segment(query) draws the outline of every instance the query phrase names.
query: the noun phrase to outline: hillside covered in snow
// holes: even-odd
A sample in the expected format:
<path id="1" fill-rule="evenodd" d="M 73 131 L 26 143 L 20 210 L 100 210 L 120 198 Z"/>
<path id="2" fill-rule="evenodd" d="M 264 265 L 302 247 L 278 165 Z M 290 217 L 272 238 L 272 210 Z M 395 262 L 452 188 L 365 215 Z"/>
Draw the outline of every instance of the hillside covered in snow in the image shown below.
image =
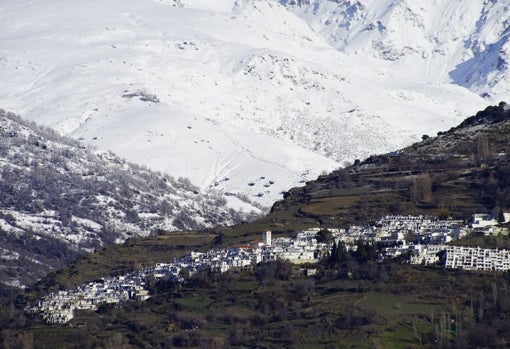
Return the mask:
<path id="1" fill-rule="evenodd" d="M 312 1 L 281 0 L 279 1 L 302 18 L 334 48 L 369 65 L 378 65 L 394 71 L 398 71 L 414 79 L 436 83 L 450 83 L 465 87 L 484 97 L 502 99 L 510 93 L 510 77 L 508 67 L 510 56 L 510 4 L 504 1 L 482 0 L 431 1 L 426 3 L 408 0 Z"/>
<path id="2" fill-rule="evenodd" d="M 222 190 L 231 207 L 238 207 L 232 195 L 242 195 L 268 208 L 286 190 L 355 159 L 400 148 L 428 134 L 447 129 L 488 103 L 484 98 L 498 100 L 506 91 L 506 26 L 508 13 L 502 4 L 480 0 L 441 0 L 419 5 L 412 1 L 305 1 L 247 0 L 112 0 L 93 3 L 75 0 L 5 0 L 0 3 L 0 79 L 3 85 L 0 95 L 2 107 L 101 149 L 113 151 L 128 160 L 176 177 L 186 177 L 201 188 Z"/>
<path id="3" fill-rule="evenodd" d="M 203 192 L 185 179 L 156 173 L 140 166 L 131 164 L 109 152 L 95 150 L 84 146 L 72 139 L 60 136 L 50 129 L 25 122 L 12 113 L 7 113 L 0 109 L 0 282 L 11 283 L 18 286 L 30 284 L 50 271 L 62 266 L 81 253 L 100 248 L 106 244 L 123 242 L 130 237 L 145 236 L 163 231 L 209 228 L 220 224 L 227 225 L 236 223 L 249 218 L 248 214 L 240 214 L 226 207 L 227 202 L 221 193 Z"/>

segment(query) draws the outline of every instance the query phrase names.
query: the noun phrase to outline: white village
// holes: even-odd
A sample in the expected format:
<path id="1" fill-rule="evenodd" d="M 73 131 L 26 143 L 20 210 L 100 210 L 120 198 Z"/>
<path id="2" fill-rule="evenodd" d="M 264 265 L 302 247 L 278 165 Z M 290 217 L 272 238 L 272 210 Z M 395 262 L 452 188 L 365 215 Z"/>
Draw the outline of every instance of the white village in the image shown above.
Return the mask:
<path id="1" fill-rule="evenodd" d="M 37 305 L 28 309 L 32 312 L 40 314 L 45 321 L 51 324 L 65 324 L 73 318 L 75 310 L 97 310 L 99 305 L 120 303 L 128 301 L 146 301 L 150 296 L 145 284 L 149 279 L 174 281 L 178 283 L 198 272 L 207 271 L 222 273 L 231 270 L 249 270 L 259 263 L 277 260 L 287 260 L 294 264 L 315 264 L 332 251 L 333 244 L 343 243 L 348 251 L 355 249 L 358 241 L 369 242 L 381 246 L 378 252 L 378 261 L 404 256 L 409 263 L 424 265 L 438 264 L 440 251 L 446 254 L 445 268 L 458 268 L 477 271 L 505 271 L 510 269 L 510 251 L 456 246 L 448 244 L 473 232 L 486 235 L 508 234 L 508 229 L 500 227 L 500 223 L 510 223 L 510 213 L 503 213 L 503 220 L 488 214 L 475 214 L 467 225 L 461 220 L 440 220 L 434 217 L 418 216 L 383 216 L 374 226 L 354 226 L 344 229 L 327 229 L 331 236 L 331 242 L 318 242 L 317 235 L 324 228 L 313 228 L 299 232 L 293 237 L 284 237 L 272 238 L 271 231 L 263 232 L 261 241 L 203 252 L 192 252 L 169 263 L 160 263 L 129 274 L 113 277 L 107 277 L 80 286 L 73 290 L 63 290 L 49 294 L 40 300 Z M 308 267 L 306 275 L 313 275 L 316 269 Z"/>

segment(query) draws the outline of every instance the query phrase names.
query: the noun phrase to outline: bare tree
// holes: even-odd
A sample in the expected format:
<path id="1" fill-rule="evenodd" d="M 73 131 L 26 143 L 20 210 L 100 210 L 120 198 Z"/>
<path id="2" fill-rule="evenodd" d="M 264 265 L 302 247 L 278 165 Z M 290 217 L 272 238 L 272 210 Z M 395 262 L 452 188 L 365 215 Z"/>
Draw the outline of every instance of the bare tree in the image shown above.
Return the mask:
<path id="1" fill-rule="evenodd" d="M 431 201 L 432 197 L 432 181 L 430 175 L 427 173 L 422 173 L 415 178 L 411 186 L 411 198 L 413 202 L 423 201 L 427 202 Z"/>
<path id="2" fill-rule="evenodd" d="M 482 163 L 486 163 L 488 159 L 490 154 L 489 147 L 488 139 L 486 135 L 481 135 L 478 137 L 477 144 L 477 154 L 478 158 Z"/>

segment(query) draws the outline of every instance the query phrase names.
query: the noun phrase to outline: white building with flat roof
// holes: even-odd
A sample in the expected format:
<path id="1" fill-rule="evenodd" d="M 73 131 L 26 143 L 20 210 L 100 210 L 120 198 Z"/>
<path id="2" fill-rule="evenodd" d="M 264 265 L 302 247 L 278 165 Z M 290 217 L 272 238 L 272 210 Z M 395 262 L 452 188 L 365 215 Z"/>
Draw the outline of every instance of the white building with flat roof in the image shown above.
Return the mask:
<path id="1" fill-rule="evenodd" d="M 271 246 L 272 241 L 271 240 L 271 231 L 265 231 L 264 233 L 263 231 L 262 241 L 265 246 Z"/>
<path id="2" fill-rule="evenodd" d="M 510 269 L 510 250 L 488 249 L 457 246 L 448 246 L 446 250 L 446 259 L 445 268 L 461 268 L 465 270 L 482 270 L 505 271 Z"/>

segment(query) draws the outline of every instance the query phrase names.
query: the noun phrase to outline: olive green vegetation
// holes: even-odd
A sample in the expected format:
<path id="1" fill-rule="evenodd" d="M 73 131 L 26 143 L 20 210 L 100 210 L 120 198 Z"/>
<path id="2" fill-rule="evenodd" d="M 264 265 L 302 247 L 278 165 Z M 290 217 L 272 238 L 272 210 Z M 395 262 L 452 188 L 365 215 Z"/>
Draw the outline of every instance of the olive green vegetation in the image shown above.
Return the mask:
<path id="1" fill-rule="evenodd" d="M 508 228 L 506 228 L 506 234 L 500 233 L 496 235 L 487 235 L 487 236 L 482 233 L 473 233 L 462 239 L 453 243 L 456 245 L 471 247 L 489 248 L 496 249 L 494 248 L 502 249 L 506 249 L 510 250 L 510 236 L 508 233 Z"/>
<path id="2" fill-rule="evenodd" d="M 209 232 L 200 232 L 189 231 L 185 232 L 171 232 L 145 238 L 135 238 L 127 240 L 124 244 L 107 246 L 101 250 L 80 257 L 66 267 L 50 274 L 35 285 L 28 293 L 33 297 L 58 289 L 68 289 L 105 276 L 114 275 L 120 275 L 144 268 L 160 262 L 170 262 L 175 258 L 181 257 L 192 250 L 202 250 L 211 248 L 216 235 Z"/>
<path id="3" fill-rule="evenodd" d="M 16 328 L 3 327 L 2 338 L 5 344 L 33 344 L 37 348 L 167 348 L 176 347 L 199 348 L 462 348 L 472 347 L 503 348 L 510 344 L 510 335 L 507 330 L 510 307 L 509 292 L 510 284 L 504 275 L 493 273 L 476 273 L 410 266 L 391 262 L 379 264 L 372 262 L 361 263 L 351 260 L 343 266 L 308 266 L 319 269 L 318 275 L 309 278 L 303 275 L 305 267 L 292 266 L 284 261 L 261 264 L 251 271 L 233 272 L 222 274 L 205 273 L 199 274 L 181 285 L 153 281 L 149 283 L 152 296 L 147 302 L 129 302 L 122 305 L 104 305 L 96 312 L 80 311 L 67 326 L 46 326 L 36 318 L 25 317 L 23 326 Z M 346 269 L 352 272 L 347 276 Z"/>

